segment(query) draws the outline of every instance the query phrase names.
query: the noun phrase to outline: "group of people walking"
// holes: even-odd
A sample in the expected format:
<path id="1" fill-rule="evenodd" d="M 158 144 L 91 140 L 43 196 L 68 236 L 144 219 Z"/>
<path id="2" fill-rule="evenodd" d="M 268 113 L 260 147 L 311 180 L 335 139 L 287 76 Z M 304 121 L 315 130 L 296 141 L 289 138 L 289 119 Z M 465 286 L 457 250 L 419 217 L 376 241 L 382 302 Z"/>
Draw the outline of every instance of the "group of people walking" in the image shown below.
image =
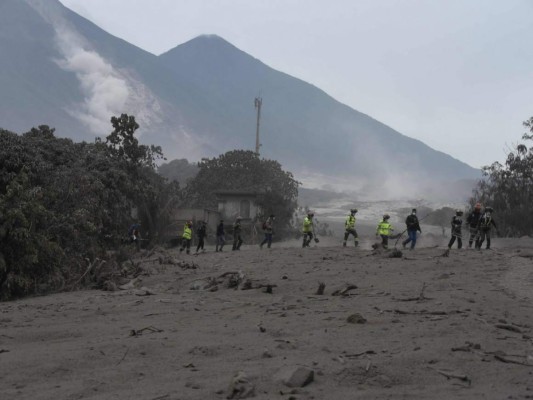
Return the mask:
<path id="1" fill-rule="evenodd" d="M 190 249 L 193 235 L 192 231 L 193 223 L 192 221 L 187 221 L 184 226 L 181 242 L 180 252 L 185 250 L 187 254 L 190 254 Z M 232 251 L 238 251 L 243 243 L 242 234 L 242 218 L 238 216 L 232 226 L 233 230 L 233 242 Z M 205 252 L 205 239 L 207 236 L 207 225 L 205 221 L 198 221 L 198 227 L 196 230 L 196 234 L 198 238 L 198 242 L 195 255 L 200 252 Z M 226 230 L 224 220 L 221 219 L 218 224 L 216 230 L 216 243 L 215 252 L 222 252 L 226 242 Z M 260 245 L 261 249 L 266 243 L 269 249 L 272 243 L 273 235 L 273 229 L 274 215 L 270 215 L 263 225 L 263 229 L 265 234 L 265 239 Z"/>
<path id="2" fill-rule="evenodd" d="M 493 207 L 485 207 L 482 213 L 482 206 L 480 203 L 476 203 L 473 210 L 467 217 L 466 222 L 468 225 L 470 236 L 469 235 L 468 246 L 470 249 L 474 243 L 476 249 L 481 249 L 484 242 L 486 239 L 486 249 L 490 249 L 491 243 L 491 231 L 493 227 L 497 230 L 497 226 L 493 216 Z M 451 249 L 455 241 L 457 240 L 457 246 L 460 250 L 462 247 L 462 228 L 463 222 L 462 217 L 464 212 L 460 210 L 456 210 L 456 214 L 451 221 L 451 229 L 452 235 L 447 247 Z"/>
<path id="3" fill-rule="evenodd" d="M 467 247 L 471 248 L 473 244 L 476 249 L 481 249 L 486 240 L 486 249 L 490 249 L 491 243 L 491 228 L 497 229 L 496 223 L 493 217 L 493 211 L 492 207 L 485 207 L 482 212 L 482 205 L 478 202 L 465 220 L 470 234 Z M 390 215 L 384 214 L 376 228 L 376 237 L 381 237 L 381 246 L 387 250 L 390 239 L 400 238 L 406 232 L 407 238 L 401 242 L 404 249 L 409 245 L 411 250 L 415 249 L 418 234 L 422 232 L 417 214 L 417 210 L 413 208 L 405 220 L 406 229 L 399 234 L 393 235 L 394 229 L 390 221 Z M 450 250 L 456 241 L 457 247 L 462 248 L 463 211 L 457 210 L 451 220 L 451 238 L 448 244 Z M 314 223 L 314 215 L 313 211 L 308 211 L 303 221 L 302 231 L 303 235 L 302 248 L 309 247 L 312 241 L 319 242 L 315 234 Z M 347 246 L 349 236 L 353 237 L 355 248 L 359 245 L 358 233 L 355 229 L 357 209 L 352 208 L 344 223 L 345 229 L 343 243 L 343 247 Z M 273 239 L 275 216 L 271 214 L 262 224 L 262 229 L 264 233 L 264 240 L 258 245 L 262 249 L 265 245 L 270 249 Z M 179 251 L 189 254 L 193 236 L 193 221 L 187 221 L 184 227 Z M 243 243 L 242 234 L 242 218 L 238 216 L 232 226 L 233 234 L 232 251 L 238 251 Z M 205 251 L 205 240 L 207 236 L 207 222 L 199 221 L 195 230 L 198 240 L 195 254 Z M 215 252 L 222 252 L 226 242 L 226 232 L 224 220 L 220 220 L 216 229 L 216 243 Z M 140 233 L 140 224 L 133 224 L 128 231 L 129 239 L 139 247 Z"/>

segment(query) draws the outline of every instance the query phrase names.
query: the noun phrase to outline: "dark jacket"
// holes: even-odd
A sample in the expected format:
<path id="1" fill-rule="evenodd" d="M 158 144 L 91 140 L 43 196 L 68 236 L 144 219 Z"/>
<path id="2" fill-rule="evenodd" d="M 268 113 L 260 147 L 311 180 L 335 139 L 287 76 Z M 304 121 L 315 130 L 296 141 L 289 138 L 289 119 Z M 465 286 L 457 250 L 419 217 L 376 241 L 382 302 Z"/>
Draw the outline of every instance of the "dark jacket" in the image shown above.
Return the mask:
<path id="1" fill-rule="evenodd" d="M 467 218 L 467 222 L 471 228 L 478 228 L 479 222 L 481 218 L 482 215 L 480 211 L 477 211 L 476 213 L 475 209 Z"/>
<path id="2" fill-rule="evenodd" d="M 493 225 L 497 230 L 497 228 L 496 224 L 491 214 L 484 213 L 479 220 L 479 223 L 478 228 L 484 231 L 489 231 Z"/>
<path id="3" fill-rule="evenodd" d="M 234 236 L 239 236 L 241 233 L 241 223 L 239 222 L 235 222 L 233 225 L 233 232 Z"/>
<path id="4" fill-rule="evenodd" d="M 199 228 L 198 228 L 196 233 L 198 238 L 201 239 L 205 238 L 207 235 L 206 225 L 205 224 L 201 224 Z"/>
<path id="5" fill-rule="evenodd" d="M 225 234 L 224 228 L 224 224 L 221 222 L 217 227 L 216 235 L 219 236 L 224 236 Z"/>
<path id="6" fill-rule="evenodd" d="M 451 221 L 451 229 L 452 235 L 459 236 L 461 236 L 462 222 L 463 224 L 462 218 L 459 216 L 454 216 Z"/>
<path id="7" fill-rule="evenodd" d="M 421 230 L 417 216 L 413 214 L 412 214 L 407 217 L 405 222 L 407 227 L 407 230 L 413 231 L 417 231 L 421 232 Z"/>

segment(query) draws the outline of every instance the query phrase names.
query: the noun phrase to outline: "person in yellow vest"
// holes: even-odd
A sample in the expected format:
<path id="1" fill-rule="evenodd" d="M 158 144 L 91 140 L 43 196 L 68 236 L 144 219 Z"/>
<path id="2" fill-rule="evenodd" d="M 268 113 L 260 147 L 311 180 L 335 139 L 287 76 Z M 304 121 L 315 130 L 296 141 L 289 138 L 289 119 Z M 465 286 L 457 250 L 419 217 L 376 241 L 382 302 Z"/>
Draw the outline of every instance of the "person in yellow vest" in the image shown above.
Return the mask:
<path id="1" fill-rule="evenodd" d="M 355 215 L 358 211 L 357 209 L 350 209 L 350 214 L 347 218 L 345 222 L 345 232 L 343 244 L 343 247 L 346 247 L 348 238 L 350 234 L 353 235 L 354 239 L 354 244 L 356 248 L 358 245 L 358 237 L 357 232 L 355 229 L 355 224 L 356 220 Z"/>
<path id="2" fill-rule="evenodd" d="M 192 238 L 192 221 L 187 221 L 184 226 L 184 229 L 182 237 L 181 243 L 180 254 L 185 248 L 187 254 L 190 254 L 190 249 Z"/>
<path id="3" fill-rule="evenodd" d="M 313 226 L 313 221 L 314 213 L 310 212 L 308 212 L 306 217 L 304 218 L 303 225 L 303 241 L 302 248 L 309 247 L 310 243 L 313 238 L 314 229 Z"/>
<path id="4" fill-rule="evenodd" d="M 381 236 L 382 240 L 382 247 L 385 249 L 389 248 L 388 247 L 388 241 L 389 237 L 394 229 L 393 228 L 391 224 L 389 222 L 390 217 L 388 214 L 384 214 L 383 217 L 382 221 L 378 224 L 376 232 L 376 236 Z"/>

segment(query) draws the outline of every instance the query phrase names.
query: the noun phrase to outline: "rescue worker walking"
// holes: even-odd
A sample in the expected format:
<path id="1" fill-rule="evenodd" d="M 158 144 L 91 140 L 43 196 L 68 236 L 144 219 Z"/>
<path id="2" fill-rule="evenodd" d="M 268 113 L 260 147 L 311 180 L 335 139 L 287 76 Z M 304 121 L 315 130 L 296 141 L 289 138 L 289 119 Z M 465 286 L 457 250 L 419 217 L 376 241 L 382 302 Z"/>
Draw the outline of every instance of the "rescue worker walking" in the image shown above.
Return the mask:
<path id="1" fill-rule="evenodd" d="M 412 251 L 415 247 L 417 239 L 417 231 L 422 233 L 416 213 L 416 209 L 412 209 L 412 213 L 407 217 L 405 222 L 407 228 L 408 238 L 402 242 L 403 249 L 407 247 L 406 246 L 410 241 L 411 245 L 410 248 Z"/>
<path id="2" fill-rule="evenodd" d="M 196 233 L 198 238 L 198 244 L 196 249 L 196 253 L 197 255 L 200 249 L 204 252 L 205 252 L 204 245 L 204 241 L 207 235 L 207 227 L 205 222 L 200 220 L 199 225 L 199 226 Z"/>
<path id="3" fill-rule="evenodd" d="M 225 244 L 225 238 L 224 221 L 220 219 L 220 223 L 217 227 L 216 236 L 216 252 L 222 252 L 222 249 Z"/>
<path id="4" fill-rule="evenodd" d="M 347 241 L 350 234 L 353 235 L 354 239 L 354 244 L 356 248 L 358 245 L 358 237 L 357 232 L 355 229 L 355 224 L 356 220 L 355 215 L 358 211 L 357 209 L 351 209 L 350 212 L 345 222 L 345 232 L 344 236 L 343 247 L 347 247 Z"/>
<path id="5" fill-rule="evenodd" d="M 493 210 L 492 207 L 486 207 L 482 216 L 479 221 L 479 236 L 476 242 L 476 249 L 481 249 L 483 243 L 485 239 L 487 240 L 486 249 L 490 249 L 491 241 L 491 228 L 493 225 L 496 230 L 497 227 L 492 215 Z"/>
<path id="6" fill-rule="evenodd" d="M 192 221 L 187 221 L 184 226 L 184 230 L 183 232 L 181 244 L 180 253 L 185 249 L 187 254 L 190 254 L 190 249 L 192 238 Z"/>
<path id="7" fill-rule="evenodd" d="M 471 248 L 474 241 L 478 242 L 477 241 L 479 234 L 479 221 L 482 215 L 481 212 L 481 203 L 477 202 L 475 205 L 474 209 L 467 218 L 467 222 L 469 226 L 470 235 L 468 245 L 469 248 Z"/>
<path id="8" fill-rule="evenodd" d="M 394 229 L 393 228 L 391 224 L 389 223 L 390 215 L 384 213 L 382 221 L 378 224 L 376 232 L 376 236 L 381 236 L 382 240 L 382 246 L 384 249 L 388 249 L 388 240 L 390 235 Z"/>
<path id="9" fill-rule="evenodd" d="M 451 238 L 448 244 L 448 248 L 451 249 L 456 239 L 457 239 L 458 249 L 462 249 L 462 223 L 463 223 L 462 219 L 463 211 L 459 210 L 456 210 L 456 215 L 452 217 L 451 224 Z"/>
<path id="10" fill-rule="evenodd" d="M 271 214 L 268 219 L 264 222 L 262 227 L 264 232 L 265 237 L 261 244 L 260 243 L 260 247 L 262 250 L 264 244 L 267 244 L 267 248 L 271 248 L 272 241 L 273 237 L 273 225 L 275 218 L 276 217 L 272 214 Z"/>
<path id="11" fill-rule="evenodd" d="M 309 247 L 310 243 L 313 238 L 313 234 L 314 230 L 313 225 L 313 221 L 314 213 L 310 212 L 308 212 L 306 217 L 304 218 L 303 223 L 303 241 L 302 248 Z"/>
<path id="12" fill-rule="evenodd" d="M 242 230 L 241 221 L 241 217 L 237 217 L 235 222 L 233 225 L 233 233 L 234 239 L 233 244 L 232 251 L 239 250 L 243 242 L 241 235 Z"/>

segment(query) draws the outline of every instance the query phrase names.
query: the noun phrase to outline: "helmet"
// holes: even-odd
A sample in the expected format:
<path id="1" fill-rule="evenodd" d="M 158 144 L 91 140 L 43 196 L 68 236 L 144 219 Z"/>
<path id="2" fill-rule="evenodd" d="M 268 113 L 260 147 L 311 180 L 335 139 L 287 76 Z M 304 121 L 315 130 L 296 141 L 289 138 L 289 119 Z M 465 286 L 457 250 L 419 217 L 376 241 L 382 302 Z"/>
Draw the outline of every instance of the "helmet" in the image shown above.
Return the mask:
<path id="1" fill-rule="evenodd" d="M 385 220 L 390 218 L 390 215 L 386 214 L 384 214 L 383 217 L 384 221 Z"/>
<path id="2" fill-rule="evenodd" d="M 463 215 L 463 211 L 459 209 L 456 209 L 455 211 L 457 216 L 459 216 Z"/>
<path id="3" fill-rule="evenodd" d="M 412 210 L 412 214 L 416 214 L 417 211 L 416 208 L 413 208 Z"/>
<path id="4" fill-rule="evenodd" d="M 314 216 L 314 212 L 310 211 L 306 214 L 311 217 Z"/>
<path id="5" fill-rule="evenodd" d="M 189 220 L 189 221 L 186 222 L 187 225 L 192 226 L 193 222 Z"/>
<path id="6" fill-rule="evenodd" d="M 355 208 L 354 208 L 349 211 L 353 214 L 354 214 L 358 212 L 359 211 Z"/>
<path id="7" fill-rule="evenodd" d="M 481 209 L 482 206 L 481 203 L 477 202 L 479 203 L 476 203 L 474 209 L 478 209 L 477 210 Z"/>

